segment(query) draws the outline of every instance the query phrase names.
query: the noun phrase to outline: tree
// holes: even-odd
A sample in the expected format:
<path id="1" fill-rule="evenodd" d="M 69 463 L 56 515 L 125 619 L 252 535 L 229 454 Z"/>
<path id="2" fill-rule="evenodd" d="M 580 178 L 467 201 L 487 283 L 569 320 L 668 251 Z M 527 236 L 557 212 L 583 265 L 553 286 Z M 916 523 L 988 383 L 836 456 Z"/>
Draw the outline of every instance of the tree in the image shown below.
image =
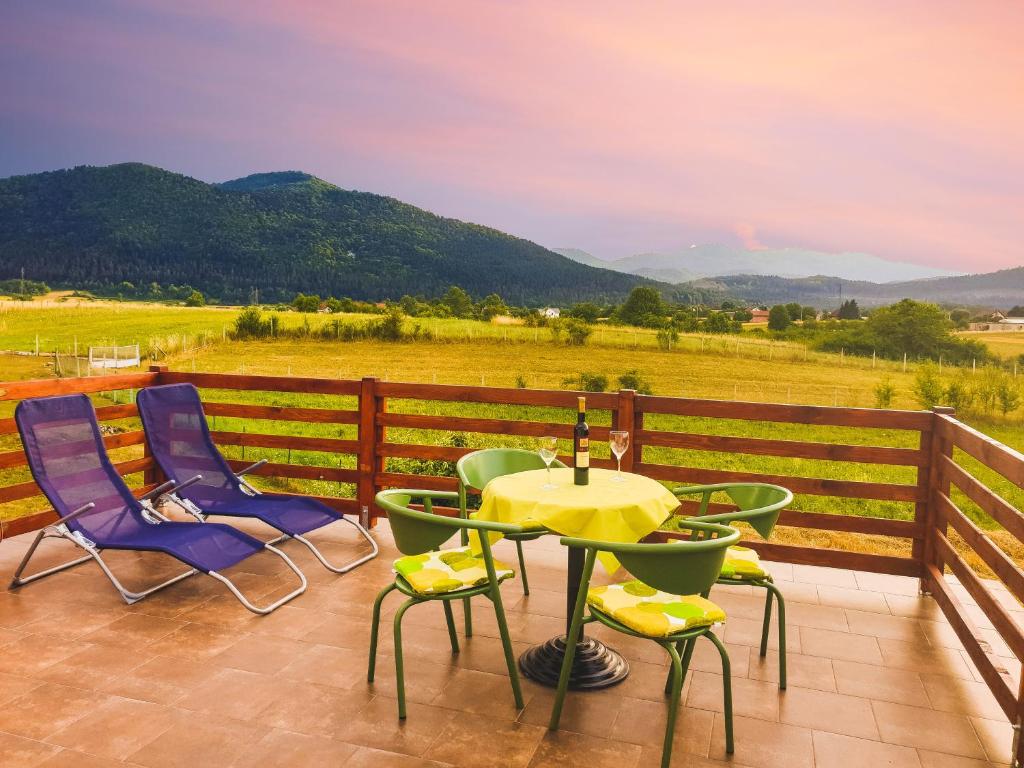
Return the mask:
<path id="1" fill-rule="evenodd" d="M 970 320 L 971 314 L 967 309 L 954 309 L 950 314 L 950 319 L 955 327 L 960 330 L 968 328 Z"/>
<path id="2" fill-rule="evenodd" d="M 314 313 L 320 309 L 321 300 L 318 295 L 307 295 L 300 293 L 295 296 L 292 302 L 292 306 L 299 312 Z"/>
<path id="3" fill-rule="evenodd" d="M 1024 317 L 1024 306 L 1017 305 L 1013 307 L 1008 311 L 1007 316 L 1010 317 Z"/>
<path id="4" fill-rule="evenodd" d="M 733 319 L 738 322 L 750 322 L 753 318 L 753 313 L 748 309 L 739 309 L 733 312 Z"/>
<path id="5" fill-rule="evenodd" d="M 570 308 L 567 314 L 570 317 L 578 318 L 587 322 L 592 323 L 596 322 L 601 315 L 601 308 L 592 302 L 582 302 L 574 305 Z"/>
<path id="6" fill-rule="evenodd" d="M 791 320 L 795 322 L 801 319 L 802 315 L 802 307 L 799 303 L 794 302 L 785 304 L 785 306 Z"/>
<path id="7" fill-rule="evenodd" d="M 469 294 L 464 290 L 457 286 L 451 286 L 442 298 L 441 303 L 445 305 L 453 317 L 460 318 L 467 318 L 473 316 L 473 303 Z"/>
<path id="8" fill-rule="evenodd" d="M 803 306 L 801 312 L 801 318 L 803 321 L 814 320 L 817 318 L 817 311 L 814 307 L 808 306 Z"/>
<path id="9" fill-rule="evenodd" d="M 997 401 L 1000 412 L 1005 416 L 1010 412 L 1017 409 L 1021 403 L 1021 393 L 1019 388 L 1012 378 L 1004 375 L 997 390 Z"/>
<path id="10" fill-rule="evenodd" d="M 666 309 L 660 294 L 656 289 L 646 286 L 638 286 L 632 290 L 624 304 L 617 311 L 618 319 L 622 322 L 629 325 L 649 327 L 657 327 L 663 324 L 666 313 Z"/>
<path id="11" fill-rule="evenodd" d="M 855 299 L 849 299 L 851 300 L 844 301 L 836 313 L 836 318 L 848 320 L 856 320 L 861 318 L 861 313 L 859 308 Z"/>
<path id="12" fill-rule="evenodd" d="M 775 305 L 770 309 L 768 319 L 768 329 L 775 331 L 785 331 L 791 325 L 792 321 L 789 313 L 785 306 L 781 305 Z"/>
<path id="13" fill-rule="evenodd" d="M 485 297 L 480 304 L 480 314 L 483 320 L 489 320 L 496 316 L 507 315 L 509 312 L 509 307 L 498 294 L 492 293 Z"/>
<path id="14" fill-rule="evenodd" d="M 649 395 L 653 394 L 652 388 L 649 382 L 643 378 L 638 369 L 631 369 L 626 371 L 617 378 L 620 389 L 630 389 L 642 394 Z"/>
<path id="15" fill-rule="evenodd" d="M 185 300 L 185 305 L 192 307 L 200 307 L 205 305 L 205 299 L 202 293 L 197 290 L 193 290 Z"/>
<path id="16" fill-rule="evenodd" d="M 731 320 L 725 312 L 710 312 L 708 316 L 703 322 L 703 329 L 706 333 L 717 334 L 723 334 L 737 332 L 741 331 L 741 324 L 739 321 Z"/>
<path id="17" fill-rule="evenodd" d="M 569 318 L 564 323 L 564 328 L 566 335 L 566 344 L 572 346 L 583 346 L 593 331 L 586 322 L 577 318 Z"/>

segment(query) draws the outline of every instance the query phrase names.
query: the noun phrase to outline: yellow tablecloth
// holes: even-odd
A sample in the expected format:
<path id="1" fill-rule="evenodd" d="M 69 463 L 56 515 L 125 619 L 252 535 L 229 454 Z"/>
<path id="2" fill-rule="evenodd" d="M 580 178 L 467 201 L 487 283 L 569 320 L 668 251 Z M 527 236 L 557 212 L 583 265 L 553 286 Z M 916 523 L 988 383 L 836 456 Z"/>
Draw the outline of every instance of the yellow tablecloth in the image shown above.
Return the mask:
<path id="1" fill-rule="evenodd" d="M 534 470 L 494 478 L 483 490 L 481 508 L 472 516 L 477 519 L 495 522 L 518 524 L 535 522 L 562 535 L 629 544 L 638 541 L 658 528 L 679 505 L 679 500 L 661 484 L 649 478 L 635 474 L 623 473 L 624 482 L 612 481 L 614 471 L 591 468 L 589 485 L 575 486 L 572 468 L 551 469 L 551 481 L 557 488 L 545 490 L 546 470 Z M 600 553 L 599 558 L 610 572 L 618 567 L 618 561 L 608 553 Z"/>

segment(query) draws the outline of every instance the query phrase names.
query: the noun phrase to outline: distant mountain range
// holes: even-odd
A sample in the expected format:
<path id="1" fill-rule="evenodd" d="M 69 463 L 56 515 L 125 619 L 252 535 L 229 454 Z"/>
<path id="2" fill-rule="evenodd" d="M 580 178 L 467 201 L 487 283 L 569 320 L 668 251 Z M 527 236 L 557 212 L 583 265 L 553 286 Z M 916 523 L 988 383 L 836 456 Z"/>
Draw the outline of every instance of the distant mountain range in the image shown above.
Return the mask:
<path id="1" fill-rule="evenodd" d="M 581 265 L 534 243 L 486 227 L 442 217 L 388 197 L 342 189 L 298 170 L 258 174 L 220 184 L 211 184 L 147 165 L 133 163 L 81 168 L 0 179 L 0 279 L 18 277 L 23 267 L 26 277 L 58 287 L 107 288 L 126 281 L 138 286 L 156 282 L 164 286 L 188 284 L 224 301 L 244 301 L 255 286 L 268 301 L 289 300 L 298 292 L 376 300 L 412 295 L 438 296 L 454 283 L 480 298 L 494 291 L 515 304 L 569 304 L 580 300 L 619 301 L 636 285 L 654 284 L 642 277 Z"/>
<path id="2" fill-rule="evenodd" d="M 880 283 L 947 276 L 953 273 L 919 265 L 892 261 L 865 254 L 851 253 L 831 253 L 793 248 L 750 250 L 718 244 L 703 244 L 668 252 L 648 252 L 608 261 L 602 260 L 580 249 L 553 249 L 558 253 L 589 266 L 601 267 L 671 283 L 681 283 L 708 277 L 735 275 L 765 275 L 793 278 L 827 275 L 849 280 L 869 280 Z"/>
<path id="3" fill-rule="evenodd" d="M 262 173 L 214 185 L 148 165 L 132 163 L 101 167 L 83 166 L 67 170 L 0 179 L 0 280 L 25 276 L 60 288 L 109 289 L 127 281 L 137 286 L 187 284 L 223 301 L 245 301 L 253 287 L 268 301 L 289 300 L 298 292 L 376 300 L 412 295 L 437 296 L 457 284 L 478 298 L 496 292 L 511 303 L 526 305 L 621 301 L 636 285 L 650 285 L 680 303 L 715 303 L 730 297 L 753 303 L 797 301 L 823 308 L 837 306 L 841 295 L 871 306 L 909 297 L 946 303 L 1005 307 L 1024 303 L 1024 267 L 980 275 L 935 277 L 934 270 L 858 254 L 829 254 L 791 249 L 752 252 L 718 245 L 695 246 L 673 254 L 642 254 L 608 263 L 574 248 L 557 252 L 490 228 L 443 217 L 388 197 L 343 189 L 301 171 Z M 852 278 L 867 274 L 876 282 Z"/>

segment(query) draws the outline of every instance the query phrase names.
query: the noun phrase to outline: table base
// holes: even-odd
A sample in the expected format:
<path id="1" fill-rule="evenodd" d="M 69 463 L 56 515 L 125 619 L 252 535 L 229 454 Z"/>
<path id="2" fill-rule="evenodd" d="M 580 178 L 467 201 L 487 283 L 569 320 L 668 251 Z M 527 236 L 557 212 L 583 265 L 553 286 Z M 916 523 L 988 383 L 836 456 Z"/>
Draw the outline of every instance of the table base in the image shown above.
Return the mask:
<path id="1" fill-rule="evenodd" d="M 628 662 L 616 651 L 606 646 L 600 641 L 590 637 L 585 637 L 577 646 L 569 686 L 573 690 L 593 690 L 612 686 L 627 678 L 629 671 Z M 538 683 L 551 687 L 557 687 L 565 652 L 565 636 L 558 636 L 526 650 L 519 658 L 519 668 L 524 676 Z"/>

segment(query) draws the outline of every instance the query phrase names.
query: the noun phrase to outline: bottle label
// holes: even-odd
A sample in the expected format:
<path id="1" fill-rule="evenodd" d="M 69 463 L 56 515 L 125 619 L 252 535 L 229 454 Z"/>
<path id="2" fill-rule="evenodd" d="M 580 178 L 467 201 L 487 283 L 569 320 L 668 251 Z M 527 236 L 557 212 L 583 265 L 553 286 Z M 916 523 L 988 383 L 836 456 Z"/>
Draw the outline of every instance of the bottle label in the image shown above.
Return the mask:
<path id="1" fill-rule="evenodd" d="M 576 454 L 575 467 L 578 468 L 589 468 L 589 451 L 578 451 Z"/>

